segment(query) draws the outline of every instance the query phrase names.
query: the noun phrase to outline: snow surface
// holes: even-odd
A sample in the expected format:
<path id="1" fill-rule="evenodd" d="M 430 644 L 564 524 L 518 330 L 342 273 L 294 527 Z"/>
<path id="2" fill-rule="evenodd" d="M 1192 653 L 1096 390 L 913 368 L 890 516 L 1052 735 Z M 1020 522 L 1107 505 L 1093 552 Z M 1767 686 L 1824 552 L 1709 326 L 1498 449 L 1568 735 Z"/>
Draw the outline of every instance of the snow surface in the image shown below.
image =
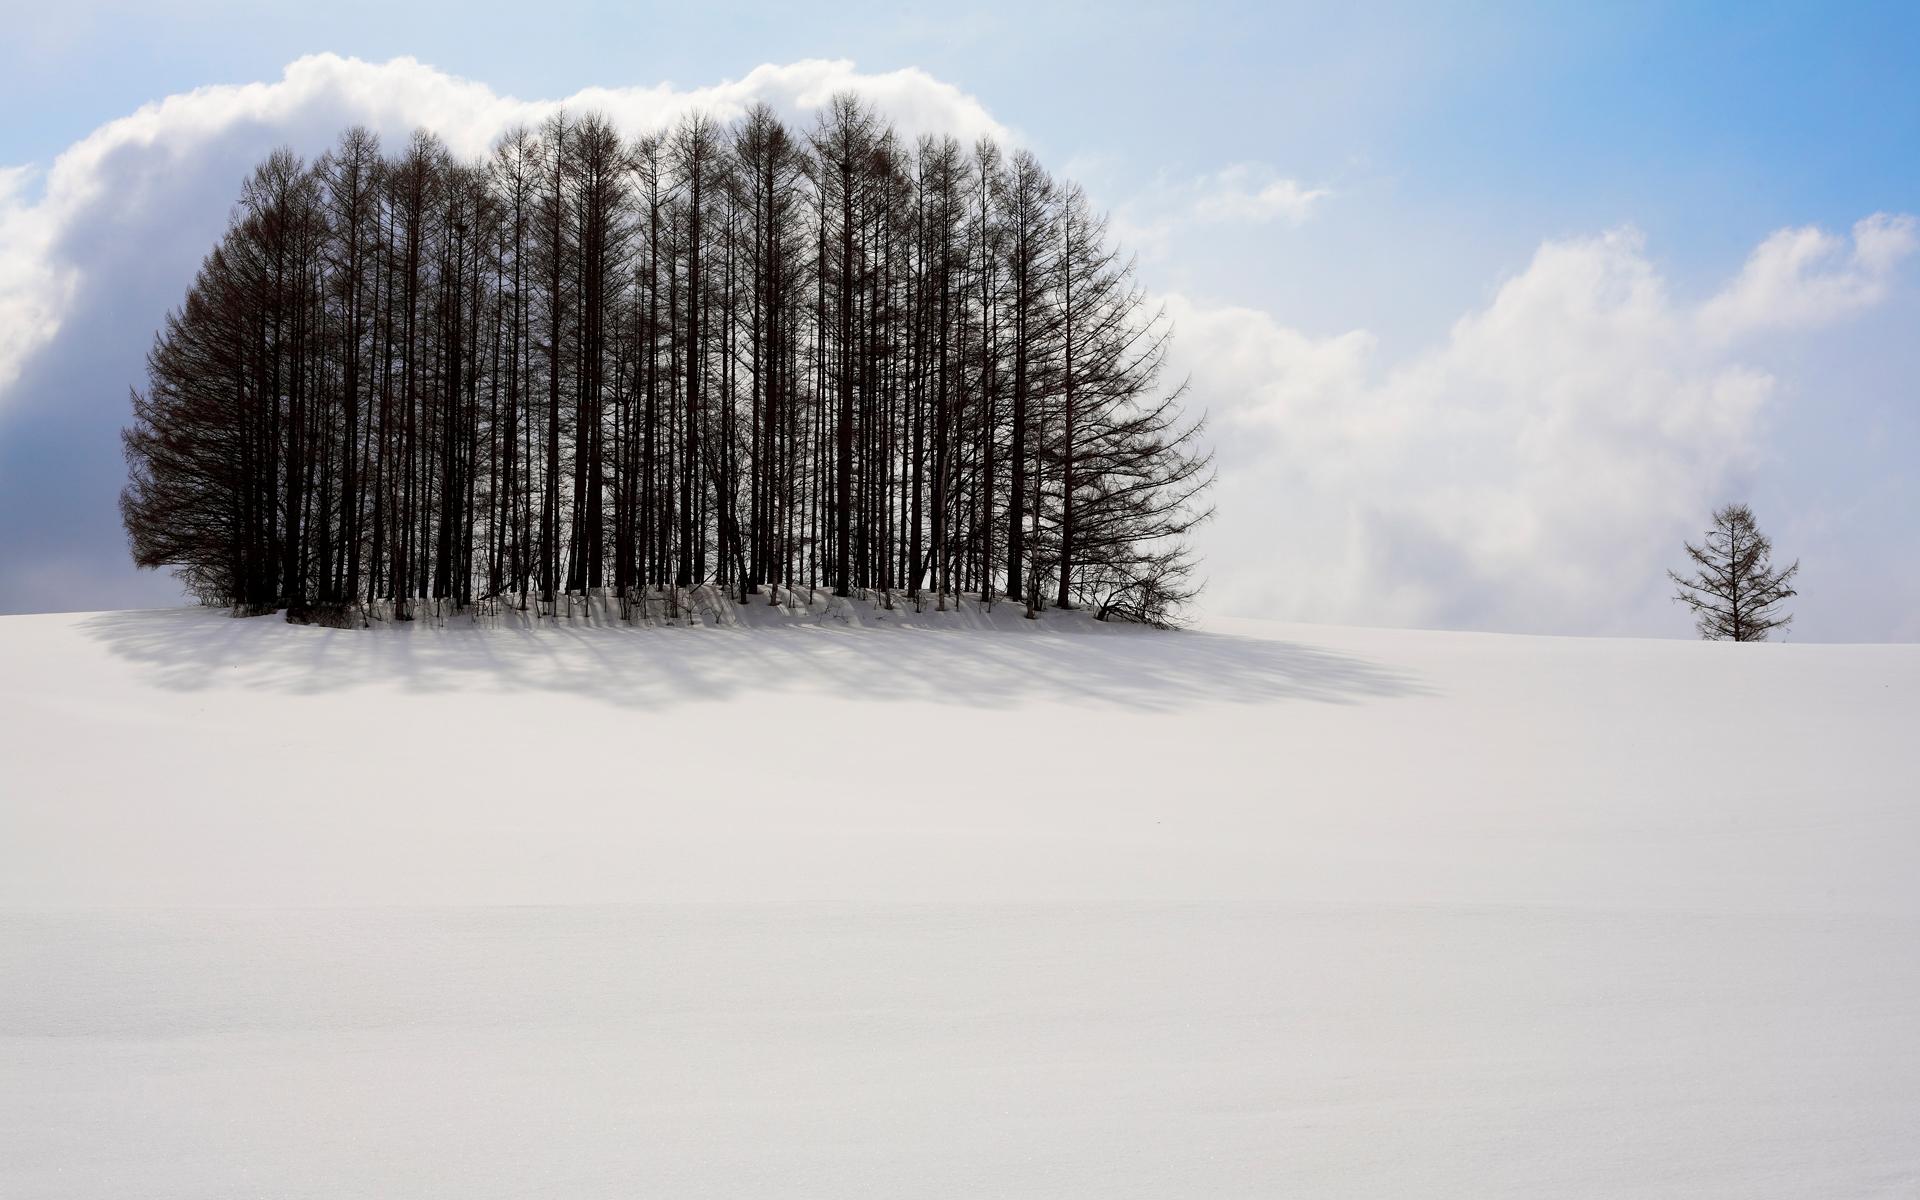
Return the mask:
<path id="1" fill-rule="evenodd" d="M 1397 632 L 1222 621 L 1178 635 L 1100 626 L 1072 614 L 878 612 L 861 603 L 800 616 L 713 606 L 699 629 L 637 629 L 595 618 L 529 631 L 516 618 L 343 632 L 193 610 L 0 618 L 0 1197 L 1851 1197 L 1920 1195 L 1920 646 L 1762 646 Z"/>

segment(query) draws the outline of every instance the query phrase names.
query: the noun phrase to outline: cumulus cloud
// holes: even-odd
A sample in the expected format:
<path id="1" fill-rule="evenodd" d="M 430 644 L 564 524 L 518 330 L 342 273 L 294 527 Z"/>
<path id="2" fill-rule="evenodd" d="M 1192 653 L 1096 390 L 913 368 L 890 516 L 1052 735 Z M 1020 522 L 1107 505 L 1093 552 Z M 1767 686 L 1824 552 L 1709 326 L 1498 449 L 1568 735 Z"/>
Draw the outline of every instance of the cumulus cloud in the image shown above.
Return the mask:
<path id="1" fill-rule="evenodd" d="M 1384 368 L 1364 331 L 1317 339 L 1282 326 L 1266 313 L 1170 297 L 1178 357 L 1215 422 L 1221 453 L 1220 522 L 1209 532 L 1215 607 L 1315 620 L 1563 632 L 1683 631 L 1666 605 L 1661 571 L 1673 549 L 1755 464 L 1776 380 L 1699 329 L 1806 327 L 1873 300 L 1891 268 L 1910 250 L 1911 221 L 1873 217 L 1856 227 L 1853 253 L 1840 257 L 1829 234 L 1794 230 L 1768 238 L 1729 287 L 1701 304 L 1677 301 L 1633 230 L 1546 243 L 1485 307 L 1459 318 L 1441 344 L 1396 367 Z"/>
<path id="2" fill-rule="evenodd" d="M 1838 320 L 1883 301 L 1895 271 L 1916 247 L 1916 222 L 1912 216 L 1880 213 L 1860 220 L 1853 226 L 1852 241 L 1813 227 L 1783 229 L 1770 236 L 1753 251 L 1738 277 L 1701 309 L 1699 323 L 1704 336 L 1727 340 L 1776 328 L 1818 325 Z"/>
<path id="3" fill-rule="evenodd" d="M 70 296 L 73 280 L 71 271 L 60 271 L 49 253 L 54 216 L 47 208 L 26 199 L 36 174 L 30 166 L 0 167 L 0 405 L 27 354 L 50 338 Z"/>

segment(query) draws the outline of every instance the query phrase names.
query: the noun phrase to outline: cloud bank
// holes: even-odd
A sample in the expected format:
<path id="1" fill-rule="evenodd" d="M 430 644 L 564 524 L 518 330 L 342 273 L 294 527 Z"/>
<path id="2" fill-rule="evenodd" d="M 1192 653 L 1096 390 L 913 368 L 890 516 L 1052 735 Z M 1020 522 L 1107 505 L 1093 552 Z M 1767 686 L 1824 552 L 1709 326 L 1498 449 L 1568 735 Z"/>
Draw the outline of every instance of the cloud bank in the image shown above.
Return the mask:
<path id="1" fill-rule="evenodd" d="M 1633 229 L 1546 243 L 1485 307 L 1456 321 L 1443 343 L 1399 366 L 1384 370 L 1365 331 L 1318 340 L 1282 326 L 1265 313 L 1169 297 L 1179 359 L 1213 412 L 1222 465 L 1221 519 L 1210 534 L 1214 604 L 1239 612 L 1278 612 L 1312 620 L 1549 632 L 1643 632 L 1685 628 L 1668 607 L 1662 567 L 1757 463 L 1778 382 L 1770 372 L 1741 360 L 1736 342 L 1749 333 L 1819 327 L 1878 301 L 1915 244 L 1913 219 L 1878 215 L 1857 223 L 1851 242 L 1813 229 L 1784 230 L 1765 239 L 1735 279 L 1702 303 L 1678 302 Z"/>
<path id="2" fill-rule="evenodd" d="M 1703 300 L 1678 299 L 1633 230 L 1548 242 L 1478 310 L 1460 316 L 1439 343 L 1403 362 L 1386 362 L 1368 332 L 1312 337 L 1260 311 L 1171 294 L 1177 369 L 1192 376 L 1192 404 L 1209 409 L 1221 467 L 1220 518 L 1205 537 L 1213 609 L 1310 620 L 1572 632 L 1686 632 L 1666 601 L 1660 572 L 1680 540 L 1762 460 L 1766 425 L 1783 389 L 1762 364 L 1765 337 L 1840 321 L 1881 302 L 1917 246 L 1914 218 L 1876 214 L 1842 235 L 1805 227 L 1769 235 L 1723 288 Z M 175 602 L 173 581 L 130 567 L 114 503 L 124 476 L 117 439 L 153 333 L 220 232 L 243 177 L 275 145 L 315 155 L 350 124 L 366 124 L 394 144 L 417 125 L 434 129 L 460 154 L 479 154 L 507 127 L 538 121 L 560 105 L 602 111 L 632 132 L 662 126 L 694 106 L 728 118 L 761 100 L 803 126 L 836 90 L 855 90 L 885 110 L 904 134 L 1013 135 L 972 95 L 917 70 L 865 74 L 846 61 L 761 66 L 738 80 L 702 87 L 589 88 L 562 100 L 520 100 L 405 58 L 380 65 L 322 54 L 298 60 L 276 82 L 203 88 L 157 102 L 95 130 L 48 165 L 0 167 L 0 612 Z M 1149 257 L 1175 237 L 1229 252 L 1257 225 L 1295 237 L 1330 193 L 1243 163 L 1181 183 L 1158 185 L 1116 207 L 1115 231 Z"/>

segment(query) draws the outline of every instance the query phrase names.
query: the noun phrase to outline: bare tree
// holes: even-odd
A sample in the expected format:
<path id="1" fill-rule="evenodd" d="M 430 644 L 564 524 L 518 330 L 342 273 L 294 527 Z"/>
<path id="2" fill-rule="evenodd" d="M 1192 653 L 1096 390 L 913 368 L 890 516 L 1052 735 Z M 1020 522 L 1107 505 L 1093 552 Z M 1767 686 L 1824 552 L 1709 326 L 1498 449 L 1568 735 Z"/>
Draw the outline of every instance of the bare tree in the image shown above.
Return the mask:
<path id="1" fill-rule="evenodd" d="M 1702 545 L 1685 544 L 1686 553 L 1698 569 L 1690 579 L 1670 570 L 1667 574 L 1678 587 L 1674 599 L 1692 609 L 1701 638 L 1708 640 L 1765 641 L 1773 630 L 1789 628 L 1793 615 L 1779 612 L 1778 606 L 1798 593 L 1789 585 L 1799 569 L 1799 561 L 1778 570 L 1770 564 L 1771 542 L 1759 530 L 1750 508 L 1744 504 L 1731 504 L 1716 510 Z"/>

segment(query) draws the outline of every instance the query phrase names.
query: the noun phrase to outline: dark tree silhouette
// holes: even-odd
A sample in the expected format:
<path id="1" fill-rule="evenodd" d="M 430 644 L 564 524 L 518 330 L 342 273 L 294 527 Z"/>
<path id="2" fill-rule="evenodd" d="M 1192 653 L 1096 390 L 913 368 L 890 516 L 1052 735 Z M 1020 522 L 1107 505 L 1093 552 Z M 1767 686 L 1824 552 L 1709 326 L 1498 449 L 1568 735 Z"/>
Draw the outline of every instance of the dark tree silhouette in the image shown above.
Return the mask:
<path id="1" fill-rule="evenodd" d="M 1750 508 L 1744 504 L 1730 504 L 1714 512 L 1712 526 L 1701 545 L 1685 544 L 1686 553 L 1698 569 L 1690 579 L 1670 570 L 1668 575 L 1679 588 L 1674 598 L 1694 611 L 1699 635 L 1706 640 L 1765 641 L 1772 631 L 1790 627 L 1792 615 L 1779 612 L 1779 605 L 1798 593 L 1789 585 L 1799 569 L 1798 561 L 1778 570 L 1770 564 L 1771 543 L 1759 530 Z"/>
<path id="2" fill-rule="evenodd" d="M 799 136 L 762 106 L 727 128 L 703 113 L 629 143 L 600 115 L 557 113 L 535 130 L 511 130 L 482 163 L 462 163 L 424 131 L 391 156 L 358 128 L 310 166 L 282 149 L 248 178 L 229 228 L 157 338 L 124 440 L 131 474 L 121 507 L 136 562 L 175 568 L 194 596 L 243 611 L 355 622 L 505 603 L 561 616 L 585 596 L 615 594 L 624 616 L 684 613 L 690 587 L 716 585 L 744 599 L 821 586 L 888 605 L 966 593 L 1164 624 L 1194 594 L 1187 534 L 1207 513 L 1208 458 L 1161 371 L 1171 334 L 1078 187 L 1055 180 L 1031 154 L 933 136 L 907 146 L 870 105 L 841 95 Z"/>

